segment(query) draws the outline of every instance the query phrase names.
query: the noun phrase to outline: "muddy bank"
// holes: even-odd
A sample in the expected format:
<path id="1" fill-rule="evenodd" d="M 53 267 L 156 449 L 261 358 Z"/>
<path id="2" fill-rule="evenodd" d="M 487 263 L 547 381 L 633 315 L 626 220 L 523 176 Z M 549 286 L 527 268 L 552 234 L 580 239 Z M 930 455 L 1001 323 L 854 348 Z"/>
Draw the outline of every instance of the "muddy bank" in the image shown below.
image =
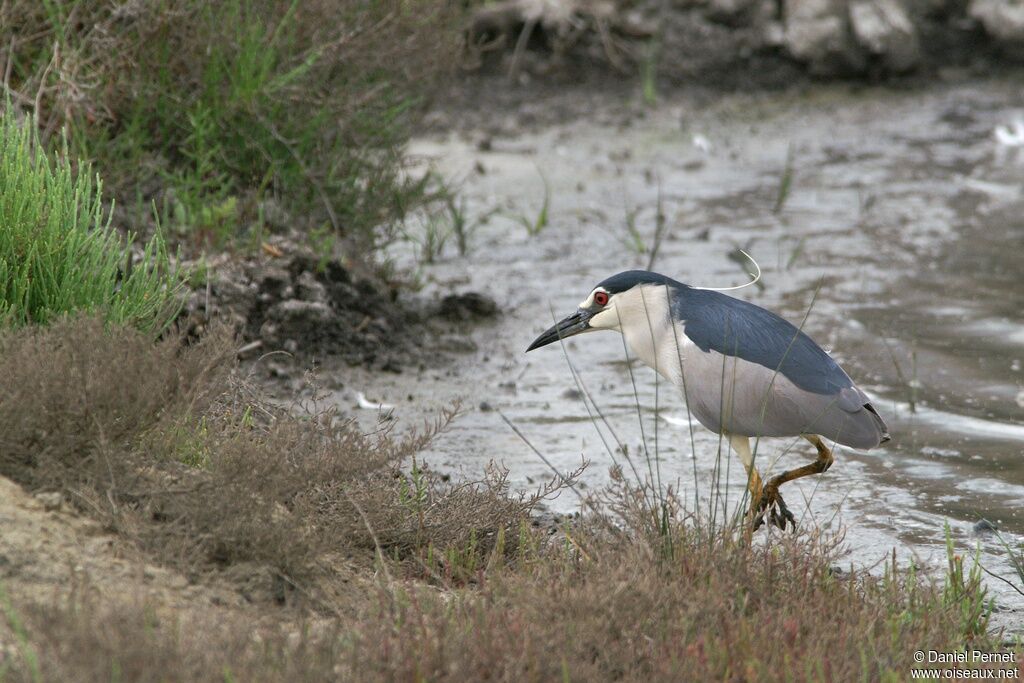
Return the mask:
<path id="1" fill-rule="evenodd" d="M 202 337 L 212 324 L 227 324 L 237 332 L 242 361 L 268 360 L 254 365 L 267 380 L 289 380 L 291 389 L 301 385 L 303 371 L 328 359 L 334 364 L 362 366 L 378 371 L 397 373 L 408 367 L 438 367 L 450 362 L 454 354 L 473 349 L 472 345 L 452 343 L 466 327 L 495 318 L 495 301 L 479 293 L 463 291 L 454 286 L 440 298 L 423 298 L 407 283 L 389 283 L 363 269 L 355 268 L 330 255 L 318 254 L 298 241 L 280 238 L 264 244 L 260 253 L 241 257 L 220 256 L 207 272 L 205 282 L 196 287 L 190 295 L 180 322 L 195 337 Z"/>

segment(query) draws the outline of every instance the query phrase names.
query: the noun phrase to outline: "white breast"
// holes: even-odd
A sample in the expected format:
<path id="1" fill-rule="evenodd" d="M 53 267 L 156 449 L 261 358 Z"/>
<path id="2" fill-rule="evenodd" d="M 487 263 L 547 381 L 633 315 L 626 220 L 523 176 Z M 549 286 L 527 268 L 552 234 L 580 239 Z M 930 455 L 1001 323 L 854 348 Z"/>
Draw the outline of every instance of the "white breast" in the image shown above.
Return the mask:
<path id="1" fill-rule="evenodd" d="M 619 328 L 632 355 L 640 360 L 678 387 L 682 385 L 681 366 L 691 349 L 697 349 L 684 332 L 684 321 L 673 322 L 670 313 L 667 290 L 662 286 L 636 287 L 624 296 L 617 297 L 616 311 L 621 322 Z"/>

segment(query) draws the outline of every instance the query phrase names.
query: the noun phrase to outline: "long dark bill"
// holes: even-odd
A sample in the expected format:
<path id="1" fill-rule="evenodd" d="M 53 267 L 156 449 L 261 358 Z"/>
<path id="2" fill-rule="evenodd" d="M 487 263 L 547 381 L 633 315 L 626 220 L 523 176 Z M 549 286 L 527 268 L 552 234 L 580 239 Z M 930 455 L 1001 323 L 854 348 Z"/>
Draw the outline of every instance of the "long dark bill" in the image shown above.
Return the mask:
<path id="1" fill-rule="evenodd" d="M 589 330 L 590 328 L 589 320 L 593 316 L 593 312 L 579 308 L 576 312 L 563 319 L 536 338 L 526 350 L 528 352 L 555 342 Z"/>

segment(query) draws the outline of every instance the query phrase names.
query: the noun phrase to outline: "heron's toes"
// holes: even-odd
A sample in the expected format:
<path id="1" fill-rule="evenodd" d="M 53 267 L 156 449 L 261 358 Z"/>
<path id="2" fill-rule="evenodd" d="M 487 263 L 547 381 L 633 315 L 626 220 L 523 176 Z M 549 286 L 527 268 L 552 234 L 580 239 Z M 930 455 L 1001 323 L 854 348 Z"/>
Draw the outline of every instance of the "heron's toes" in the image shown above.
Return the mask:
<path id="1" fill-rule="evenodd" d="M 777 506 L 772 511 L 771 515 L 773 524 L 784 531 L 786 530 L 788 523 L 794 532 L 796 529 L 796 522 L 795 517 L 785 504 L 780 496 L 777 500 Z"/>
<path id="2" fill-rule="evenodd" d="M 795 532 L 796 522 L 795 517 L 789 509 L 778 490 L 778 486 L 773 486 L 769 483 L 765 485 L 757 507 L 757 512 L 753 519 L 753 530 L 757 530 L 764 524 L 766 513 L 770 523 L 775 526 L 785 531 L 789 524 Z"/>

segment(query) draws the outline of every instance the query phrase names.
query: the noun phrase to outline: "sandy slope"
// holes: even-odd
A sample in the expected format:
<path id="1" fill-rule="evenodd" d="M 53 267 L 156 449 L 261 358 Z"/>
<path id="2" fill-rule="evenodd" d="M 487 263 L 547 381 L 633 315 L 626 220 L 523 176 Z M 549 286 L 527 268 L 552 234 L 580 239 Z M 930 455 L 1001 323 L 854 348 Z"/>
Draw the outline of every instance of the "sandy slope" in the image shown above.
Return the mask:
<path id="1" fill-rule="evenodd" d="M 248 605 L 242 596 L 227 587 L 192 584 L 180 573 L 148 563 L 138 552 L 123 540 L 105 531 L 99 523 L 68 510 L 67 505 L 58 505 L 54 494 L 31 495 L 9 479 L 0 476 L 0 587 L 13 603 L 62 601 L 75 590 L 95 591 L 106 600 L 125 600 L 146 602 L 156 609 L 247 609 Z"/>

